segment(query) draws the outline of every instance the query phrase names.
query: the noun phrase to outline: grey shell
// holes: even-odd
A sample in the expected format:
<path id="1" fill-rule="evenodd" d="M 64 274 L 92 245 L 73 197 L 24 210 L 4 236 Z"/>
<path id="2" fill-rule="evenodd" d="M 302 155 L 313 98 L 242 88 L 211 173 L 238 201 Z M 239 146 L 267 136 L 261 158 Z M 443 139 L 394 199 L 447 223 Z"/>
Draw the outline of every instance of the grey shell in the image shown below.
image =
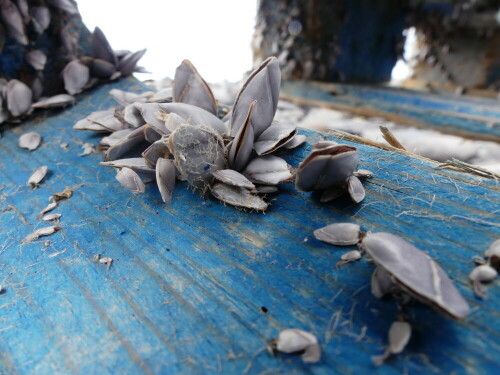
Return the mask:
<path id="1" fill-rule="evenodd" d="M 357 148 L 345 145 L 334 145 L 327 147 L 313 150 L 300 164 L 297 171 L 296 180 L 296 188 L 300 191 L 309 191 L 325 189 L 344 181 L 353 174 L 359 162 Z"/>
<path id="2" fill-rule="evenodd" d="M 439 310 L 456 319 L 464 318 L 469 313 L 470 309 L 466 301 L 440 266 L 423 252 L 400 237 L 388 233 L 381 232 L 367 234 L 362 241 L 362 246 L 372 258 L 377 265 L 391 275 L 400 286 L 411 295 L 422 302 L 430 304 Z"/>
<path id="3" fill-rule="evenodd" d="M 319 240 L 330 244 L 342 246 L 345 245 L 354 245 L 359 242 L 360 226 L 356 224 L 350 223 L 334 223 L 322 228 L 318 229 L 314 232 L 314 236 Z"/>

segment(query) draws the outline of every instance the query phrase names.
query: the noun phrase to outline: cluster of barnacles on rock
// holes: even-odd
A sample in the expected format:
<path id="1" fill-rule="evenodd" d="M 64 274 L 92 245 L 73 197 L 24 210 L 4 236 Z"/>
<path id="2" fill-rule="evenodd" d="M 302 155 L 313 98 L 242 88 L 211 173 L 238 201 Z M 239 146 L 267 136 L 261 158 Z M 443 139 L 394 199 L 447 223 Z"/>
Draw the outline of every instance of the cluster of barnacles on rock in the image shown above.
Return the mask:
<path id="1" fill-rule="evenodd" d="M 143 193 L 146 187 L 140 176 L 155 178 L 164 203 L 170 203 L 176 179 L 187 181 L 192 189 L 204 194 L 208 192 L 215 198 L 230 205 L 263 212 L 268 206 L 264 196 L 278 191 L 276 185 L 295 181 L 296 188 L 301 191 L 323 190 L 323 201 L 329 201 L 347 190 L 356 203 L 364 199 L 364 189 L 356 176 L 368 177 L 372 174 L 367 171 L 355 171 L 359 163 L 358 152 L 355 147 L 327 142 L 320 142 L 295 171 L 284 159 L 272 154 L 278 151 L 296 148 L 306 141 L 306 136 L 297 134 L 297 127 L 293 124 L 273 122 L 278 103 L 281 77 L 278 60 L 271 56 L 251 73 L 241 88 L 230 111 L 222 118 L 218 117 L 218 105 L 210 88 L 190 61 L 184 60 L 176 70 L 173 87 L 156 92 L 137 94 L 113 89 L 109 94 L 122 105 L 108 110 L 95 112 L 75 124 L 74 129 L 113 133 L 101 140 L 101 147 L 106 148 L 104 165 L 116 168 L 118 172 L 116 177 L 123 186 L 135 193 Z"/>

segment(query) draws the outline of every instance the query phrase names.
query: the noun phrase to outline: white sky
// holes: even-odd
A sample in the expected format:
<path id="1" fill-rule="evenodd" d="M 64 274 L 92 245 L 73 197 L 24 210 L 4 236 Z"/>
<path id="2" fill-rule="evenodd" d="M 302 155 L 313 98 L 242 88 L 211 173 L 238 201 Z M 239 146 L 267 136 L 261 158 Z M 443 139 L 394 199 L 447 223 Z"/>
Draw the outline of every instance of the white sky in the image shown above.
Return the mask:
<path id="1" fill-rule="evenodd" d="M 149 49 L 139 64 L 153 73 L 149 75 L 141 75 L 141 79 L 160 79 L 166 77 L 173 78 L 176 68 L 183 59 L 189 59 L 208 82 L 218 82 L 224 80 L 239 81 L 245 72 L 252 68 L 251 40 L 255 21 L 257 0 L 140 0 L 123 0 L 119 1 L 103 0 L 78 0 L 78 6 L 84 22 L 91 31 L 98 25 L 103 31 L 114 49 L 128 49 L 133 51 L 145 48 Z"/>

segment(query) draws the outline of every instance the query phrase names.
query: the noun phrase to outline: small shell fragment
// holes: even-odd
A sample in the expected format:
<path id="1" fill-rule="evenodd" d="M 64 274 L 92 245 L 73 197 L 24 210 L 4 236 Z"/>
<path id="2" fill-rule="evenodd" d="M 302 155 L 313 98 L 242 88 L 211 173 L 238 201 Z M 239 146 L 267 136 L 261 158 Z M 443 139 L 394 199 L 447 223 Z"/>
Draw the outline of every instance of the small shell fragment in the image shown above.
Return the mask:
<path id="1" fill-rule="evenodd" d="M 98 259 L 99 263 L 104 264 L 107 266 L 107 270 L 109 270 L 112 264 L 113 260 L 112 258 L 108 257 L 99 257 Z"/>
<path id="2" fill-rule="evenodd" d="M 317 337 L 308 332 L 298 329 L 286 329 L 281 331 L 277 339 L 272 340 L 271 344 L 275 350 L 284 353 L 293 354 L 291 353 L 304 352 L 301 356 L 302 360 L 306 363 L 314 363 L 319 361 L 321 356 L 321 349 L 318 343 Z"/>
<path id="3" fill-rule="evenodd" d="M 140 157 L 141 158 L 128 158 L 115 160 L 107 162 L 100 162 L 99 165 L 109 166 L 115 168 L 129 168 L 138 173 L 143 173 L 151 175 L 154 175 L 155 170 L 150 167 L 147 162 L 144 158 Z"/>
<path id="4" fill-rule="evenodd" d="M 138 174 L 131 169 L 125 167 L 120 170 L 115 176 L 122 186 L 129 190 L 134 194 L 139 194 L 145 192 L 145 186 Z"/>
<path id="5" fill-rule="evenodd" d="M 47 57 L 42 51 L 38 50 L 32 50 L 26 54 L 26 59 L 31 66 L 36 70 L 43 71 L 47 60 Z"/>
<path id="6" fill-rule="evenodd" d="M 28 150 L 32 151 L 39 147 L 40 144 L 42 139 L 40 135 L 38 133 L 34 132 L 29 132 L 24 134 L 19 137 L 18 145 L 22 148 L 28 149 Z"/>
<path id="7" fill-rule="evenodd" d="M 52 214 L 48 214 L 44 216 L 43 216 L 42 220 L 45 221 L 54 221 L 59 219 L 62 215 L 63 214 L 58 213 L 54 213 Z"/>
<path id="8" fill-rule="evenodd" d="M 389 356 L 393 354 L 398 354 L 402 352 L 408 343 L 411 337 L 411 326 L 409 323 L 402 321 L 395 321 L 391 326 L 389 330 L 388 337 L 389 344 L 384 354 L 377 356 L 372 357 L 374 364 L 378 365 L 382 365 Z"/>
<path id="9" fill-rule="evenodd" d="M 480 265 L 474 268 L 473 271 L 469 274 L 469 278 L 472 282 L 474 291 L 477 297 L 481 298 L 485 298 L 485 292 L 482 283 L 488 283 L 494 280 L 498 275 L 498 273 L 495 268 L 491 267 L 488 263 L 483 265 Z"/>
<path id="10" fill-rule="evenodd" d="M 43 180 L 46 175 L 48 170 L 48 166 L 42 166 L 35 169 L 35 170 L 30 177 L 27 183 L 27 185 L 31 186 L 32 188 L 36 188 L 41 181 Z"/>
<path id="11" fill-rule="evenodd" d="M 371 171 L 363 169 L 356 170 L 358 171 L 353 172 L 353 175 L 359 178 L 370 178 L 372 177 L 374 173 Z"/>
<path id="12" fill-rule="evenodd" d="M 58 205 L 58 203 L 56 202 L 50 202 L 37 216 L 37 218 L 41 217 L 46 214 L 46 213 L 51 211 L 57 207 Z"/>
<path id="13" fill-rule="evenodd" d="M 347 180 L 348 191 L 351 198 L 354 202 L 358 203 L 362 201 L 365 197 L 365 190 L 361 182 L 357 177 L 353 175 L 354 176 L 350 176 Z"/>
<path id="14" fill-rule="evenodd" d="M 95 150 L 94 145 L 90 143 L 85 143 L 82 145 L 83 151 L 83 152 L 77 155 L 80 156 L 84 156 L 92 154 Z"/>
<path id="15" fill-rule="evenodd" d="M 43 108 L 52 108 L 63 107 L 75 104 L 76 100 L 74 96 L 66 94 L 61 94 L 40 100 L 33 104 L 31 107 L 40 109 Z"/>
<path id="16" fill-rule="evenodd" d="M 362 256 L 360 251 L 356 250 L 353 250 L 346 253 L 344 253 L 341 257 L 341 261 L 337 262 L 335 267 L 337 268 L 346 264 L 360 260 Z"/>
<path id="17" fill-rule="evenodd" d="M 49 226 L 51 227 L 46 227 L 38 229 L 24 238 L 21 243 L 23 244 L 30 243 L 36 240 L 40 237 L 44 236 L 48 236 L 62 229 L 61 227 L 57 226 Z"/>
<path id="18" fill-rule="evenodd" d="M 322 228 L 318 229 L 314 231 L 314 236 L 319 240 L 331 244 L 341 246 L 350 245 L 354 245 L 358 243 L 360 239 L 360 226 L 356 224 L 350 223 L 334 223 Z"/>
<path id="19" fill-rule="evenodd" d="M 500 239 L 498 239 L 492 243 L 488 249 L 489 250 L 486 250 L 484 254 L 487 259 L 489 264 L 498 271 L 500 271 Z"/>
<path id="20" fill-rule="evenodd" d="M 60 192 L 54 194 L 50 197 L 49 198 L 49 202 L 58 202 L 62 200 L 70 198 L 73 194 L 73 190 L 69 188 L 66 188 L 66 189 Z"/>

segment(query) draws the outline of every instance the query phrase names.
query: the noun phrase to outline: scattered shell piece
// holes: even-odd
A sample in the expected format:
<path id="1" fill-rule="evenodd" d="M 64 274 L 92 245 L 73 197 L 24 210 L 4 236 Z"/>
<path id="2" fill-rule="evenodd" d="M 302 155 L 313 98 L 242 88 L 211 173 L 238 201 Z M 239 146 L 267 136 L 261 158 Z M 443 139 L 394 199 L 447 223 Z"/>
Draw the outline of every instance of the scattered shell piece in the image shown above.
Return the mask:
<path id="1" fill-rule="evenodd" d="M 129 190 L 134 194 L 139 194 L 145 192 L 145 186 L 138 174 L 131 169 L 124 167 L 116 173 L 116 178 L 120 183 L 124 187 Z"/>
<path id="2" fill-rule="evenodd" d="M 353 175 L 359 178 L 370 178 L 372 177 L 374 173 L 371 171 L 363 169 L 356 170 L 358 171 L 353 172 Z"/>
<path id="3" fill-rule="evenodd" d="M 62 229 L 61 227 L 57 226 L 48 226 L 50 227 L 46 227 L 35 230 L 34 232 L 28 235 L 23 239 L 21 243 L 23 244 L 30 243 L 36 240 L 40 237 L 44 236 L 48 236 Z"/>
<path id="4" fill-rule="evenodd" d="M 155 175 L 155 170 L 149 166 L 144 158 L 128 158 L 124 159 L 120 159 L 107 162 L 100 162 L 99 165 L 109 166 L 115 168 L 128 168 L 132 169 L 135 173 L 143 173 L 151 175 Z"/>
<path id="5" fill-rule="evenodd" d="M 298 329 L 286 329 L 281 331 L 277 339 L 270 340 L 270 349 L 273 354 L 277 351 L 290 354 L 297 353 L 302 353 L 301 356 L 302 360 L 306 363 L 314 363 L 319 361 L 321 356 L 321 349 L 318 343 L 317 337 L 308 332 Z"/>
<path id="6" fill-rule="evenodd" d="M 44 69 L 47 59 L 47 57 L 42 51 L 38 50 L 32 50 L 26 54 L 26 59 L 31 66 L 36 70 L 42 71 Z"/>
<path id="7" fill-rule="evenodd" d="M 36 188 L 41 181 L 43 180 L 46 175 L 48 170 L 48 166 L 42 166 L 35 169 L 35 170 L 30 177 L 27 183 L 27 185 L 31 186 L 32 188 Z"/>
<path id="8" fill-rule="evenodd" d="M 50 197 L 49 198 L 49 202 L 58 202 L 62 200 L 70 198 L 73 194 L 73 190 L 69 188 L 66 188 L 66 189 L 60 192 L 54 194 Z"/>
<path id="9" fill-rule="evenodd" d="M 9 81 L 6 87 L 7 108 L 11 114 L 15 117 L 25 114 L 29 111 L 32 103 L 32 90 L 26 85 L 22 82 L 14 79 Z"/>
<path id="10" fill-rule="evenodd" d="M 480 265 L 474 268 L 472 272 L 468 275 L 473 285 L 474 292 L 476 296 L 483 299 L 486 297 L 484 289 L 482 283 L 488 283 L 494 280 L 498 275 L 498 273 L 495 268 L 491 267 L 489 264 Z"/>
<path id="11" fill-rule="evenodd" d="M 356 224 L 350 223 L 334 223 L 322 228 L 315 230 L 314 233 L 315 238 L 321 241 L 331 244 L 341 246 L 350 245 L 354 245 L 358 243 L 360 239 L 360 226 Z"/>
<path id="12" fill-rule="evenodd" d="M 100 257 L 100 255 L 98 259 L 99 263 L 104 264 L 107 266 L 107 270 L 109 270 L 112 264 L 113 260 L 112 258 L 108 257 Z"/>
<path id="13" fill-rule="evenodd" d="M 89 68 L 78 60 L 74 60 L 67 64 L 63 71 L 63 76 L 65 89 L 70 95 L 74 95 L 80 93 L 87 84 L 90 77 L 90 73 Z"/>
<path id="14" fill-rule="evenodd" d="M 57 220 L 63 215 L 59 213 L 54 213 L 52 214 L 48 214 L 44 216 L 43 216 L 42 220 L 45 221 L 52 221 Z"/>
<path id="15" fill-rule="evenodd" d="M 57 202 L 54 202 L 50 203 L 35 217 L 38 218 L 42 217 L 42 216 L 56 208 L 58 205 L 58 203 Z"/>
<path id="16" fill-rule="evenodd" d="M 484 254 L 487 259 L 489 264 L 498 271 L 500 271 L 500 239 L 498 239 L 492 243 L 488 249 L 489 250 L 486 250 Z"/>
<path id="17" fill-rule="evenodd" d="M 18 145 L 22 148 L 28 149 L 28 150 L 32 151 L 39 147 L 40 144 L 42 139 L 41 137 L 38 133 L 34 132 L 29 132 L 20 136 L 18 141 Z"/>
<path id="18" fill-rule="evenodd" d="M 93 145 L 94 144 L 89 143 L 85 143 L 82 145 L 83 151 L 83 152 L 78 155 L 80 156 L 84 156 L 92 154 L 94 151 L 95 153 L 95 149 Z"/>
<path id="19" fill-rule="evenodd" d="M 353 250 L 343 254 L 340 261 L 336 263 L 335 267 L 337 268 L 342 266 L 348 263 L 354 262 L 360 260 L 362 256 L 360 251 L 356 250 Z"/>
<path id="20" fill-rule="evenodd" d="M 391 326 L 389 330 L 388 337 L 389 344 L 384 354 L 377 356 L 372 357 L 373 363 L 379 366 L 383 364 L 388 357 L 394 354 L 398 354 L 402 352 L 408 343 L 411 337 L 411 326 L 409 323 L 402 321 L 395 321 Z"/>
<path id="21" fill-rule="evenodd" d="M 365 190 L 361 182 L 356 176 L 352 175 L 347 180 L 348 191 L 351 198 L 354 202 L 358 203 L 362 201 L 365 197 Z"/>

